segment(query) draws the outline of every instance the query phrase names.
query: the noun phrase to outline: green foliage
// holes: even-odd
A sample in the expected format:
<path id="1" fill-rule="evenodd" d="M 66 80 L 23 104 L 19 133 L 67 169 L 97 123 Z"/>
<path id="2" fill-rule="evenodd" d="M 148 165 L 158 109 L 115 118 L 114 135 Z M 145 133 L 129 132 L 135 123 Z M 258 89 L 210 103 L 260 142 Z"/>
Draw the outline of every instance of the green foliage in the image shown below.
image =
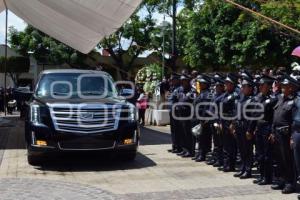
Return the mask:
<path id="1" fill-rule="evenodd" d="M 223 67 L 232 68 L 240 66 L 257 68 L 265 66 L 272 67 L 286 66 L 290 64 L 292 58 L 290 55 L 291 51 L 299 44 L 300 40 L 288 31 L 268 22 L 262 20 L 262 19 L 244 12 L 222 1 L 214 0 L 206 0 L 199 8 L 197 12 L 192 12 L 185 18 L 188 22 L 188 29 L 185 48 L 185 60 L 193 67 L 201 69 L 212 68 L 210 69 L 217 70 Z M 288 25 L 295 28 L 300 28 L 300 12 L 299 1 L 281 0 L 259 1 L 255 2 L 247 0 L 240 1 L 235 1 L 241 3 L 246 7 L 250 8 Z"/>
<path id="2" fill-rule="evenodd" d="M 29 25 L 22 31 L 18 31 L 13 27 L 9 27 L 9 42 L 12 48 L 22 55 L 25 56 L 29 56 L 29 52 L 32 52 L 33 56 L 38 62 L 38 63 L 59 65 L 65 63 L 69 64 L 72 66 L 77 67 L 83 65 L 83 61 L 87 56 L 84 57 L 83 54 L 75 50 L 52 38 L 40 31 Z"/>

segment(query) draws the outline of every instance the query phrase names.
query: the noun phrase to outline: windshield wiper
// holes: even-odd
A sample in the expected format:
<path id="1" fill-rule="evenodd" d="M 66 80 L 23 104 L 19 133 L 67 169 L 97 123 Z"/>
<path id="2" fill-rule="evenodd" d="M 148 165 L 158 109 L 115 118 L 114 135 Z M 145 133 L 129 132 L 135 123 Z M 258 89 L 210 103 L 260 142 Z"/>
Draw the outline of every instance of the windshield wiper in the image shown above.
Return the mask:
<path id="1" fill-rule="evenodd" d="M 57 96 L 67 96 L 68 94 L 69 93 L 64 93 L 54 92 L 53 94 Z"/>

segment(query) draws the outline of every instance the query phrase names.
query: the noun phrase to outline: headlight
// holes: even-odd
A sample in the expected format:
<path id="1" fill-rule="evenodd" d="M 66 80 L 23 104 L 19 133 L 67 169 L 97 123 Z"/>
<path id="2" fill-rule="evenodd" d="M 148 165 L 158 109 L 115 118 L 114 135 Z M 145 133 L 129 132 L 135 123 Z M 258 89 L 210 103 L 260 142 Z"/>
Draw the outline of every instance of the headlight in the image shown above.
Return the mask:
<path id="1" fill-rule="evenodd" d="M 129 121 L 137 121 L 138 119 L 138 115 L 137 110 L 134 105 L 130 105 L 129 108 Z"/>
<path id="2" fill-rule="evenodd" d="M 31 112 L 31 116 L 30 118 L 32 123 L 37 124 L 41 122 L 40 117 L 40 106 L 38 105 L 31 105 L 30 110 L 31 110 L 30 114 Z"/>

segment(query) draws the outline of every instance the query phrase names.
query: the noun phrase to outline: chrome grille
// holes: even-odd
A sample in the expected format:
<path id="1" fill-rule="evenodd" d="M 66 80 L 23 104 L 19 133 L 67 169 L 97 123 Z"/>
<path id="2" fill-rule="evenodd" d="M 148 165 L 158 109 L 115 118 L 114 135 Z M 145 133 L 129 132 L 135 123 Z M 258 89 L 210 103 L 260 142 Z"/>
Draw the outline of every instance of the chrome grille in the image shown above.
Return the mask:
<path id="1" fill-rule="evenodd" d="M 88 104 L 83 106 L 73 105 L 53 104 L 49 106 L 52 119 L 54 126 L 57 131 L 77 133 L 98 133 L 100 132 L 116 130 L 118 126 L 121 110 L 121 106 L 117 105 L 98 104 L 96 105 Z"/>

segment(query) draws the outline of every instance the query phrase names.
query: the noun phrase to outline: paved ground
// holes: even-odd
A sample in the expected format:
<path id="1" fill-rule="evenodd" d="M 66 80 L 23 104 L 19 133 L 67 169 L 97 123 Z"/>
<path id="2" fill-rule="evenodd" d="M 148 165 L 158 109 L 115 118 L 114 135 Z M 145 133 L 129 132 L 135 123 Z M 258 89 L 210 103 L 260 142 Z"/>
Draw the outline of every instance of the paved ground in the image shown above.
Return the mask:
<path id="1" fill-rule="evenodd" d="M 203 163 L 195 163 L 188 159 L 178 158 L 177 156 L 170 154 L 165 151 L 169 148 L 170 138 L 168 131 L 168 127 L 149 127 L 142 130 L 142 139 L 138 157 L 135 162 L 131 163 L 118 162 L 103 155 L 75 155 L 68 157 L 60 157 L 51 159 L 45 166 L 35 168 L 27 164 L 25 147 L 23 139 L 23 124 L 21 121 L 13 120 L 2 127 L 0 122 L 0 199 L 20 199 L 24 200 L 31 199 L 122 199 L 126 200 L 155 199 L 250 199 L 264 200 L 269 199 L 296 199 L 297 194 L 287 195 L 283 195 L 277 191 L 273 191 L 267 186 L 262 187 L 252 184 L 252 180 L 242 180 L 233 178 L 232 173 L 223 173 L 218 171 L 214 168 Z"/>

